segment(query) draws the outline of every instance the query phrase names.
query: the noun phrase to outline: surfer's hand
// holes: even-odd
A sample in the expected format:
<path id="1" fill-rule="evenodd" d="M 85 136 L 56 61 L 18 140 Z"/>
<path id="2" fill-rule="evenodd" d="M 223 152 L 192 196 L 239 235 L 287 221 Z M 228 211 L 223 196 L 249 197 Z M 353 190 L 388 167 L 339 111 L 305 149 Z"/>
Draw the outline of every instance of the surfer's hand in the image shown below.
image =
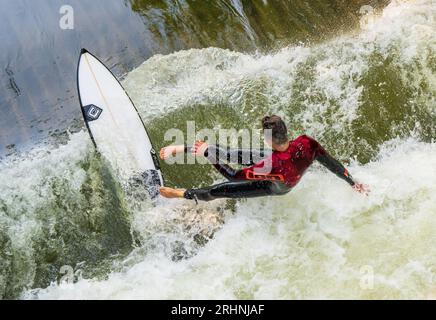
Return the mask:
<path id="1" fill-rule="evenodd" d="M 369 186 L 363 184 L 357 183 L 353 186 L 353 188 L 354 190 L 367 196 L 368 196 L 371 190 L 370 190 Z"/>
<path id="2" fill-rule="evenodd" d="M 197 141 L 193 147 L 192 150 L 192 154 L 195 156 L 204 156 L 205 153 L 208 148 L 209 147 L 207 143 L 203 141 Z"/>
<path id="3" fill-rule="evenodd" d="M 177 145 L 175 146 L 169 146 L 161 149 L 160 152 L 160 156 L 161 160 L 167 160 L 175 156 L 179 153 L 183 153 L 185 151 L 185 147 L 182 145 Z"/>

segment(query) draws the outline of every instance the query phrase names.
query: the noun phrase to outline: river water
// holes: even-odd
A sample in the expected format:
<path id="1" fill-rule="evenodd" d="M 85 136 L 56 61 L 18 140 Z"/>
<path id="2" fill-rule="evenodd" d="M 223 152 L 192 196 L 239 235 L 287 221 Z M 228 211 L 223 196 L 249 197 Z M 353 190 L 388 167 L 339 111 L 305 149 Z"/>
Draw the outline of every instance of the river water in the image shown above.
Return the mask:
<path id="1" fill-rule="evenodd" d="M 436 2 L 431 0 L 393 1 L 363 23 L 356 17 L 362 2 L 345 5 L 330 1 L 314 1 L 312 7 L 296 1 L 294 6 L 261 1 L 248 4 L 244 1 L 218 2 L 205 8 L 196 2 L 114 1 L 100 13 L 112 17 L 110 29 L 100 43 L 96 34 L 65 42 L 72 46 L 60 50 L 56 40 L 47 48 L 57 48 L 48 60 L 83 46 L 89 46 L 123 79 L 123 83 L 149 127 L 152 138 L 158 148 L 164 145 L 163 133 L 173 127 L 186 131 L 186 121 L 195 121 L 199 128 L 256 128 L 260 116 L 274 112 L 286 118 L 293 136 L 306 133 L 316 138 L 336 157 L 347 163 L 355 177 L 371 186 L 372 192 L 368 198 L 355 193 L 344 183 L 318 166 L 314 166 L 295 189 L 287 196 L 232 202 L 221 201 L 198 205 L 184 201 L 164 202 L 153 208 L 141 195 L 140 189 L 125 195 L 108 165 L 95 153 L 77 114 L 73 89 L 52 87 L 53 99 L 70 95 L 59 112 L 34 127 L 28 126 L 43 119 L 48 106 L 61 104 L 37 94 L 42 88 L 22 85 L 38 75 L 38 67 L 30 68 L 29 48 L 3 60 L 17 62 L 8 69 L 2 108 L 2 142 L 6 155 L 0 165 L 0 294 L 5 298 L 57 299 L 200 298 L 280 299 L 337 298 L 426 298 L 436 295 L 436 231 L 436 110 Z M 164 174 L 170 186 L 189 187 L 209 184 L 220 179 L 207 165 L 163 166 Z M 73 88 L 74 51 L 60 73 L 42 72 L 43 76 L 60 86 L 59 78 L 65 78 Z M 109 21 L 102 18 L 102 24 L 88 22 L 93 27 L 109 28 Z M 18 6 L 15 14 L 38 16 Z M 89 16 L 104 6 L 84 7 Z M 38 144 L 46 135 L 57 143 Z M 129 21 L 118 28 L 112 25 L 116 19 Z M 2 33 L 2 44 L 12 40 L 12 35 Z M 18 112 L 21 120 L 14 130 L 12 124 Z M 32 151 L 19 151 L 31 141 Z M 29 73 L 15 71 L 21 64 Z M 31 1 L 18 1 L 25 9 Z"/>

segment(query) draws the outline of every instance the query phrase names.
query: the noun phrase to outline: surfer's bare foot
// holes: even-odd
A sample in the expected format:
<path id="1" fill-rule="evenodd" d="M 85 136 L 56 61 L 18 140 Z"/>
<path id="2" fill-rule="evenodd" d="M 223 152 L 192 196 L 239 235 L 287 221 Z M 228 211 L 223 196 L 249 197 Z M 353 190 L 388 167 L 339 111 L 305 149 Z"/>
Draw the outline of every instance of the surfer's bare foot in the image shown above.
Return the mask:
<path id="1" fill-rule="evenodd" d="M 160 189 L 160 193 L 163 197 L 168 198 L 183 198 L 186 190 L 182 189 L 176 189 L 164 187 L 161 187 Z"/>

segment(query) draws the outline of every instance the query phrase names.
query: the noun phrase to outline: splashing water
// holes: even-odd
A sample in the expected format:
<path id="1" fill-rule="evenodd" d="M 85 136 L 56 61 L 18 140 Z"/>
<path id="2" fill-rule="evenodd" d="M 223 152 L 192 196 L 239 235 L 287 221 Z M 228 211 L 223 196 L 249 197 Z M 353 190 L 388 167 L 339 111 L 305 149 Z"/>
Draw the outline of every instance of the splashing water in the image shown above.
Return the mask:
<path id="1" fill-rule="evenodd" d="M 411 139 L 407 141 L 396 141 L 382 151 L 378 160 L 363 167 L 355 165 L 351 167 L 357 178 L 370 184 L 374 190 L 368 199 L 355 193 L 329 173 L 316 170 L 309 173 L 300 186 L 287 196 L 278 198 L 253 200 L 238 203 L 235 216 L 229 218 L 222 230 L 195 256 L 189 260 L 174 262 L 158 250 L 146 256 L 141 256 L 143 260 L 123 272 L 111 274 L 107 281 L 82 280 L 73 285 L 56 286 L 36 292 L 38 297 L 44 299 L 62 298 L 73 299 L 140 299 L 144 298 L 181 299 L 227 299 L 350 298 L 421 298 L 434 289 L 433 278 L 435 274 L 436 253 L 433 244 L 436 239 L 434 230 L 436 201 L 432 191 L 436 186 L 436 149 L 434 145 L 424 144 Z M 364 287 L 367 267 L 373 274 L 373 287 Z"/>

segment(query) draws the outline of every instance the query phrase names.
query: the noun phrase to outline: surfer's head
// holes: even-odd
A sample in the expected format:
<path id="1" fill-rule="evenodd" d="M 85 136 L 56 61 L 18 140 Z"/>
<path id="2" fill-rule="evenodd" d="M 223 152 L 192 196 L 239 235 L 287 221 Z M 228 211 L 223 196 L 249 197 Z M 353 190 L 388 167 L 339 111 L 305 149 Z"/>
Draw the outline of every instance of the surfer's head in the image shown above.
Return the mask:
<path id="1" fill-rule="evenodd" d="M 288 144 L 289 140 L 288 138 L 287 127 L 283 120 L 279 116 L 273 115 L 271 116 L 267 116 L 262 119 L 262 126 L 264 131 L 265 137 L 265 141 L 275 150 L 282 151 L 283 148 L 287 149 Z"/>

